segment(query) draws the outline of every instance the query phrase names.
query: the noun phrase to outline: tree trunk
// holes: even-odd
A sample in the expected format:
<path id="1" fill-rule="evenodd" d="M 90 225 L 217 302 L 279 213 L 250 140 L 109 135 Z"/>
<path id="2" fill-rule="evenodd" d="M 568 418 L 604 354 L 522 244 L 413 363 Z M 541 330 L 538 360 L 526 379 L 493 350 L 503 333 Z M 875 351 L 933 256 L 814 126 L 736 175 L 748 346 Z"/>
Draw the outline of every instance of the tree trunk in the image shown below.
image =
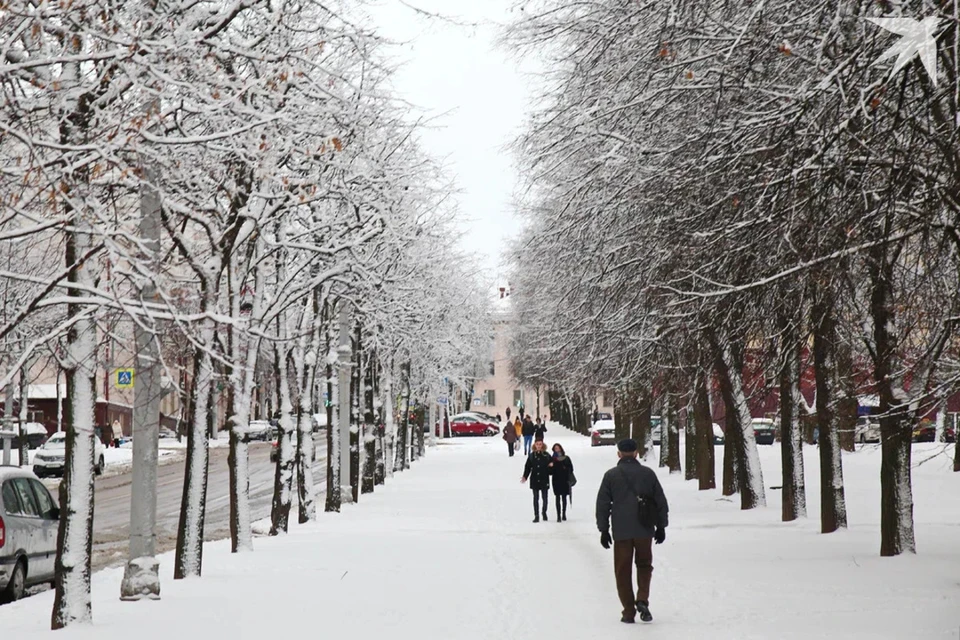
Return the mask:
<path id="1" fill-rule="evenodd" d="M 685 480 L 693 480 L 698 477 L 697 468 L 697 446 L 696 427 L 694 419 L 692 407 L 688 406 L 684 411 L 684 454 Z"/>
<path id="2" fill-rule="evenodd" d="M 362 426 L 361 422 L 362 382 L 362 363 L 361 326 L 359 322 L 355 325 L 355 337 L 353 345 L 353 366 L 351 378 L 350 453 L 349 465 L 350 473 L 350 484 L 353 502 L 357 504 L 360 493 L 360 445 Z"/>
<path id="3" fill-rule="evenodd" d="M 182 501 L 176 549 L 174 579 L 180 579 L 202 575 L 202 549 L 208 476 L 208 431 L 211 425 L 212 381 L 212 359 L 209 350 L 213 348 L 214 336 L 213 320 L 204 319 L 201 334 L 201 343 L 197 348 L 194 369 L 195 378 L 191 403 L 193 412 L 187 438 L 187 448 Z M 212 310 L 214 306 L 211 293 L 213 285 L 206 283 L 204 295 L 206 302 L 202 311 Z"/>
<path id="4" fill-rule="evenodd" d="M 373 371 L 376 363 L 371 356 L 368 361 L 367 366 L 364 370 L 362 394 L 363 402 L 363 433 L 364 455 L 363 475 L 361 485 L 361 493 L 373 493 L 376 481 L 376 468 L 377 464 L 374 407 Z"/>
<path id="5" fill-rule="evenodd" d="M 633 439 L 637 442 L 639 455 L 640 459 L 646 460 L 650 460 L 654 453 L 654 449 L 652 441 L 652 398 L 647 392 L 639 396 L 638 405 L 638 409 L 635 414 L 636 418 L 631 423 L 631 427 L 633 434 Z"/>
<path id="6" fill-rule="evenodd" d="M 710 410 L 708 391 L 708 373 L 702 373 L 697 379 L 694 402 L 694 419 L 696 424 L 697 440 L 697 466 L 699 485 L 699 490 L 708 490 L 716 488 L 715 479 L 715 454 L 713 438 L 712 416 Z"/>
<path id="7" fill-rule="evenodd" d="M 340 445 L 339 388 L 337 372 L 339 355 L 339 350 L 335 348 L 336 340 L 334 333 L 334 325 L 329 305 L 325 303 L 325 315 L 327 319 L 325 343 L 326 347 L 325 351 L 326 355 L 327 422 L 326 437 L 327 451 L 325 512 L 339 512 L 341 507 L 340 454 Z"/>
<path id="8" fill-rule="evenodd" d="M 410 392 L 409 379 L 410 365 L 408 361 L 401 365 L 401 403 L 402 413 L 396 441 L 397 459 L 395 466 L 395 471 L 402 471 L 409 468 L 409 451 L 408 447 Z"/>
<path id="9" fill-rule="evenodd" d="M 66 442 L 64 474 L 59 489 L 60 516 L 55 567 L 55 596 L 50 627 L 55 630 L 77 623 L 88 623 L 93 619 L 90 586 L 94 507 L 95 370 L 97 338 L 95 320 L 81 317 L 68 331 L 68 356 L 71 364 L 67 371 L 67 400 L 65 408 Z M 78 256 L 85 254 L 89 246 L 89 235 L 76 232 L 68 236 L 66 263 L 72 266 Z M 69 282 L 94 287 L 90 265 L 71 267 Z M 70 304 L 68 313 L 72 318 L 83 312 L 80 305 Z M 81 290 L 70 288 L 67 295 L 79 297 L 86 294 Z"/>
<path id="10" fill-rule="evenodd" d="M 734 354 L 733 347 L 728 344 L 722 350 L 717 348 L 716 365 L 721 391 L 724 398 L 728 420 L 727 442 L 734 433 L 734 451 L 736 463 L 737 483 L 741 498 L 741 509 L 747 510 L 765 505 L 765 493 L 757 446 L 752 426 L 750 410 L 744 393 L 741 370 L 741 359 Z"/>
<path id="11" fill-rule="evenodd" d="M 278 456 L 275 470 L 274 489 L 271 513 L 271 536 L 287 532 L 289 527 L 289 515 L 292 503 L 292 491 L 295 462 L 294 441 L 295 419 L 293 413 L 294 409 L 289 382 L 290 378 L 288 346 L 285 342 L 275 342 L 275 374 L 277 381 L 280 399 L 280 414 L 278 432 Z"/>
<path id="12" fill-rule="evenodd" d="M 297 375 L 299 386 L 296 459 L 298 503 L 298 522 L 302 524 L 316 519 L 316 508 L 314 500 L 314 489 L 313 466 L 315 451 L 313 436 L 313 425 L 315 372 L 318 366 L 320 344 L 319 337 L 322 330 L 319 312 L 319 304 L 315 296 L 312 305 L 312 313 L 308 313 L 309 321 L 303 324 L 313 327 L 307 343 L 307 335 L 301 338 L 296 359 Z M 310 364 L 311 359 L 315 364 Z"/>
<path id="13" fill-rule="evenodd" d="M 799 418 L 800 404 L 800 359 L 796 337 L 791 330 L 784 328 L 782 342 L 782 358 L 779 381 L 782 473 L 782 521 L 787 522 L 806 516 L 806 501 L 801 427 Z"/>
<path id="14" fill-rule="evenodd" d="M 880 403 L 881 453 L 881 538 L 880 553 L 883 557 L 915 552 L 912 491 L 911 462 L 912 447 L 910 422 L 907 418 L 906 408 L 898 398 L 902 393 L 896 364 L 897 340 L 894 314 L 890 300 L 894 266 L 887 261 L 886 246 L 872 251 L 871 278 L 871 308 L 874 354 L 874 378 L 877 382 Z"/>
<path id="15" fill-rule="evenodd" d="M 630 402 L 627 390 L 622 387 L 618 387 L 615 392 L 614 399 L 614 414 L 615 436 L 618 442 L 629 437 L 631 415 L 630 414 Z"/>
<path id="16" fill-rule="evenodd" d="M 671 474 L 681 472 L 679 437 L 679 420 L 678 413 L 675 408 L 676 397 L 671 395 L 667 396 L 666 415 L 669 415 L 669 425 L 665 424 L 661 436 L 661 442 L 668 442 L 667 458 L 666 463 Z"/>
<path id="17" fill-rule="evenodd" d="M 19 372 L 19 412 L 18 425 L 19 441 L 18 464 L 21 467 L 29 467 L 29 445 L 27 433 L 29 391 L 29 377 L 30 359 L 28 359 Z"/>
<path id="18" fill-rule="evenodd" d="M 831 301 L 819 300 L 813 307 L 813 348 L 816 389 L 816 416 L 819 435 L 821 494 L 821 533 L 828 533 L 847 527 L 841 455 L 835 410 L 833 380 L 837 334 Z"/>
<path id="19" fill-rule="evenodd" d="M 229 449 L 228 458 L 230 493 L 230 519 L 231 551 L 235 553 L 241 550 L 252 550 L 252 534 L 249 501 L 248 437 L 244 428 L 238 428 L 235 424 L 229 434 Z"/>

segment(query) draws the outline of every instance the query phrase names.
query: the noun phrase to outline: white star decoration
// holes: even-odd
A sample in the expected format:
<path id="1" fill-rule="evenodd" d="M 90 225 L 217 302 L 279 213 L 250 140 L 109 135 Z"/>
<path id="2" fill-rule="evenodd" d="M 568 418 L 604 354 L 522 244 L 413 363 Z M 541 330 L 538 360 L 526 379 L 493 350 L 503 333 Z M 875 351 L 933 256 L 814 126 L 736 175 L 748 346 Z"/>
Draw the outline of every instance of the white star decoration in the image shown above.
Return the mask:
<path id="1" fill-rule="evenodd" d="M 937 54 L 936 31 L 939 24 L 939 17 L 928 17 L 921 20 L 917 20 L 909 18 L 866 18 L 871 22 L 888 31 L 902 36 L 900 40 L 888 49 L 877 61 L 878 63 L 892 57 L 898 56 L 892 72 L 896 73 L 909 63 L 915 56 L 919 56 L 923 66 L 935 87 L 937 83 Z"/>

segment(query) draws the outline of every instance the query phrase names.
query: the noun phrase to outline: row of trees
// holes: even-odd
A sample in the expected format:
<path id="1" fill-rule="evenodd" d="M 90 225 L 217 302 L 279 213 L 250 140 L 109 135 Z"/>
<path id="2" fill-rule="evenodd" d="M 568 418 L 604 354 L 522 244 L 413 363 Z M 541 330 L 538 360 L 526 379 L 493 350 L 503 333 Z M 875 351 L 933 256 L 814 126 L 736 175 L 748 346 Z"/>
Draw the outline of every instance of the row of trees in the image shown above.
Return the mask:
<path id="1" fill-rule="evenodd" d="M 822 532 L 846 526 L 839 434 L 863 391 L 878 395 L 882 441 L 881 555 L 914 552 L 910 438 L 914 426 L 958 389 L 960 344 L 956 334 L 960 285 L 957 29 L 957 2 L 744 1 L 703 3 L 544 0 L 525 3 L 525 17 L 511 27 L 505 38 L 520 49 L 551 58 L 539 109 L 518 143 L 528 184 L 522 206 L 530 228 L 523 241 L 538 249 L 524 252 L 513 276 L 518 316 L 515 354 L 533 367 L 524 376 L 589 399 L 598 386 L 616 390 L 620 430 L 634 422 L 647 432 L 651 407 L 665 417 L 663 440 L 679 467 L 678 421 L 668 418 L 688 408 L 691 441 L 700 447 L 701 488 L 712 487 L 709 403 L 715 387 L 726 411 L 723 492 L 739 492 L 744 510 L 766 502 L 747 398 L 757 389 L 745 372 L 759 367 L 764 388 L 778 390 L 783 459 L 784 521 L 805 515 L 800 420 L 809 413 L 819 429 Z M 879 16 L 937 17 L 939 76 L 931 79 L 917 59 L 901 70 L 876 62 L 895 39 L 866 19 Z M 800 377 L 811 369 L 815 378 L 815 404 L 808 408 L 799 391 Z"/>
<path id="2" fill-rule="evenodd" d="M 423 429 L 411 430 L 409 404 L 434 396 L 446 378 L 455 383 L 474 370 L 489 341 L 485 300 L 468 263 L 451 247 L 456 232 L 448 184 L 436 164 L 418 148 L 416 127 L 391 89 L 382 46 L 357 3 L 290 0 L 215 2 L 77 0 L 55 3 L 10 0 L 0 3 L 0 97 L 0 207 L 0 274 L 4 291 L 0 338 L 8 346 L 1 384 L 8 387 L 39 357 L 55 358 L 68 383 L 63 422 L 67 435 L 67 462 L 60 493 L 61 513 L 53 629 L 91 619 L 90 572 L 94 490 L 92 463 L 98 353 L 109 340 L 136 345 L 135 432 L 149 438 L 156 431 L 163 377 L 179 383 L 187 437 L 186 472 L 174 570 L 177 578 L 201 575 L 209 433 L 220 387 L 226 392 L 230 447 L 231 533 L 233 550 L 252 549 L 245 436 L 254 392 L 268 377 L 281 432 L 271 532 L 286 532 L 294 489 L 298 494 L 300 523 L 314 518 L 313 416 L 328 411 L 327 510 L 339 510 L 342 484 L 357 496 L 362 445 L 372 466 L 364 490 L 422 453 Z M 151 543 L 136 561 L 148 590 L 158 591 Z M 349 478 L 340 478 L 340 426 L 349 420 Z"/>

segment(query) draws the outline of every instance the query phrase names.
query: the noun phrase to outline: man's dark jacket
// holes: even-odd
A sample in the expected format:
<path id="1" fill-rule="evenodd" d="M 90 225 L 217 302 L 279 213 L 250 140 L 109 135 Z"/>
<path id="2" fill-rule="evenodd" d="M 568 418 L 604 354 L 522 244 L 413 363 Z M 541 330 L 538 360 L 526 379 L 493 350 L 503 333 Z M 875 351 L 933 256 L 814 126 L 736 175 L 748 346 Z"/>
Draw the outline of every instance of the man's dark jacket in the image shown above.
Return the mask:
<path id="1" fill-rule="evenodd" d="M 614 540 L 625 540 L 637 538 L 652 538 L 655 530 L 640 525 L 638 515 L 639 509 L 636 495 L 652 498 L 657 510 L 657 525 L 661 528 L 668 527 L 668 504 L 656 474 L 653 470 L 641 464 L 634 458 L 622 458 L 616 466 L 605 473 L 597 496 L 596 515 L 598 529 L 602 532 L 608 531 L 612 520 L 612 536 Z M 630 490 L 631 485 L 636 493 Z"/>
<path id="2" fill-rule="evenodd" d="M 522 435 L 526 437 L 533 436 L 535 432 L 535 425 L 531 420 L 527 419 L 522 422 L 521 431 Z"/>

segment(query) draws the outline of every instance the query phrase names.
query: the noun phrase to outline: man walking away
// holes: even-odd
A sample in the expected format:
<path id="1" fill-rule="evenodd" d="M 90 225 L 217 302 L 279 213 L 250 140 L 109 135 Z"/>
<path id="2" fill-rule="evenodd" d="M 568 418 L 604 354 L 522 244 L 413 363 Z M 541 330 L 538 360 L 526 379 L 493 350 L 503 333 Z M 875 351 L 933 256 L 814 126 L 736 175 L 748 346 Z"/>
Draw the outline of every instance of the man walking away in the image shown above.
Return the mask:
<path id="1" fill-rule="evenodd" d="M 507 443 L 508 447 L 509 456 L 513 458 L 515 444 L 517 440 L 516 431 L 513 424 L 508 420 L 506 424 L 503 428 L 503 440 Z"/>
<path id="2" fill-rule="evenodd" d="M 529 455 L 531 451 L 531 448 L 535 433 L 535 426 L 528 416 L 523 420 L 521 428 L 524 447 L 524 454 Z"/>
<path id="3" fill-rule="evenodd" d="M 638 611 L 642 621 L 649 622 L 653 620 L 649 608 L 649 595 L 652 572 L 652 542 L 663 543 L 668 522 L 668 504 L 655 472 L 637 461 L 638 447 L 634 439 L 624 439 L 618 443 L 619 464 L 605 473 L 598 493 L 596 509 L 597 526 L 601 534 L 601 545 L 608 550 L 613 543 L 615 572 L 618 593 L 623 609 L 621 622 L 633 624 Z M 632 564 L 637 566 L 637 591 L 633 591 Z M 613 535 L 611 540 L 610 527 L 612 520 Z"/>

